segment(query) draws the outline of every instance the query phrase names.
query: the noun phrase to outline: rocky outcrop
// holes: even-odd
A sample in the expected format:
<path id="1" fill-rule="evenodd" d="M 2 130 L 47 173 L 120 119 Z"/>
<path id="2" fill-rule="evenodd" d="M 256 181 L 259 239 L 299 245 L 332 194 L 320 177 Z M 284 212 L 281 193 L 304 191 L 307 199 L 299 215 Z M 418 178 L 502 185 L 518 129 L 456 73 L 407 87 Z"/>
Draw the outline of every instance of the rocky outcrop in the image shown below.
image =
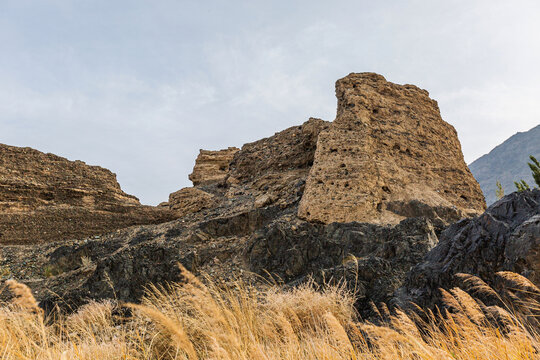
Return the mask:
<path id="1" fill-rule="evenodd" d="M 43 244 L 30 247 L 12 246 L 3 246 L 0 258 L 0 279 L 14 277 L 30 286 L 43 307 L 48 308 L 58 305 L 68 309 L 77 307 L 93 299 L 115 298 L 125 301 L 138 301 L 143 294 L 146 286 L 153 284 L 163 284 L 168 281 L 182 281 L 178 267 L 179 262 L 197 275 L 205 274 L 229 282 L 242 276 L 247 282 L 255 278 L 244 264 L 243 253 L 251 234 L 282 214 L 279 208 L 269 207 L 231 216 L 216 217 L 201 221 L 191 221 L 189 216 L 168 223 L 126 228 L 104 235 L 76 241 L 69 241 L 57 244 Z M 0 298 L 5 295 L 0 281 Z"/>
<path id="2" fill-rule="evenodd" d="M 310 223 L 297 219 L 294 212 L 285 212 L 277 206 L 268 206 L 237 215 L 215 218 L 204 221 L 188 222 L 188 217 L 161 225 L 133 227 L 95 238 L 58 244 L 46 244 L 27 248 L 4 246 L 0 268 L 6 269 L 30 286 L 43 306 L 49 309 L 57 304 L 76 308 L 91 299 L 115 298 L 124 301 L 138 301 L 147 285 L 183 280 L 176 265 L 178 261 L 197 275 L 206 274 L 224 281 L 233 281 L 239 278 L 249 282 L 259 282 L 261 278 L 270 276 L 292 285 L 305 281 L 311 277 L 321 284 L 328 281 L 346 279 L 351 289 L 355 289 L 359 297 L 358 308 L 364 313 L 369 310 L 369 302 L 388 301 L 393 293 L 403 284 L 406 272 L 422 258 L 437 242 L 436 231 L 428 219 L 408 219 L 395 226 L 384 226 L 362 223 L 336 223 L 328 225 Z"/>
<path id="3" fill-rule="evenodd" d="M 396 224 L 406 217 L 425 216 L 449 222 L 455 221 L 463 217 L 477 215 L 485 209 L 485 203 L 480 188 L 465 164 L 455 129 L 441 118 L 437 103 L 429 97 L 427 92 L 412 85 L 399 85 L 388 82 L 380 75 L 369 73 L 349 74 L 335 84 L 338 101 L 337 117 L 327 131 L 323 131 L 319 136 L 314 161 L 306 185 L 306 189 L 299 208 L 299 216 L 306 220 L 326 223 L 355 221 Z"/>
<path id="4" fill-rule="evenodd" d="M 329 126 L 329 122 L 314 118 L 310 119 L 300 126 L 296 126 L 277 133 L 274 136 L 244 145 L 234 158 L 230 166 L 230 176 L 228 180 L 230 188 L 226 196 L 233 197 L 241 193 L 248 193 L 253 197 L 255 206 L 266 206 L 272 203 L 277 203 L 283 208 L 296 204 L 302 195 L 306 179 L 313 162 L 318 137 L 321 132 Z"/>
<path id="5" fill-rule="evenodd" d="M 455 130 L 441 120 L 436 104 L 424 91 L 412 86 L 396 86 L 373 74 L 352 74 L 337 83 L 338 117 L 334 123 L 312 118 L 308 121 L 242 147 L 216 151 L 201 151 L 190 178 L 195 186 L 175 192 L 160 208 L 174 213 L 180 219 L 163 224 L 122 229 L 103 236 L 30 247 L 4 246 L 0 266 L 3 272 L 19 278 L 32 287 L 45 308 L 61 303 L 75 307 L 91 299 L 115 298 L 126 301 L 137 301 L 146 285 L 182 280 L 176 266 L 178 261 L 196 274 L 208 274 L 226 281 L 240 278 L 261 283 L 261 277 L 274 276 L 293 286 L 312 277 L 318 282 L 345 277 L 360 296 L 358 307 L 364 313 L 372 302 L 387 301 L 403 284 L 406 273 L 436 244 L 443 225 L 454 219 L 477 214 L 484 206 L 479 187 L 464 165 Z"/>
<path id="6" fill-rule="evenodd" d="M 312 277 L 321 284 L 333 280 L 340 281 L 344 278 L 350 287 L 355 289 L 359 300 L 359 307 L 362 312 L 368 310 L 370 301 L 377 303 L 389 301 L 396 290 L 401 286 L 409 269 L 420 261 L 425 254 L 435 246 L 437 239 L 434 227 L 429 220 L 424 218 L 406 219 L 396 226 L 385 226 L 363 223 L 334 223 L 327 225 L 306 222 L 290 216 L 278 219 L 256 232 L 252 237 L 245 252 L 246 260 L 252 271 L 261 274 L 268 273 L 272 276 L 288 283 L 295 283 Z"/>
<path id="7" fill-rule="evenodd" d="M 217 151 L 201 150 L 197 158 L 193 171 L 189 176 L 194 185 L 204 185 L 223 182 L 228 174 L 229 165 L 235 154 L 239 149 L 234 147 L 230 147 L 227 149 Z"/>
<path id="8" fill-rule="evenodd" d="M 30 243 L 79 238 L 98 234 L 133 225 L 158 223 L 172 220 L 176 216 L 170 211 L 141 205 L 136 197 L 127 194 L 122 191 L 113 173 L 100 167 L 87 165 L 80 161 L 71 161 L 55 155 L 42 153 L 34 149 L 0 145 L 0 244 Z"/>
<path id="9" fill-rule="evenodd" d="M 168 203 L 167 204 L 169 208 L 177 213 L 179 217 L 182 217 L 192 213 L 196 213 L 204 209 L 211 208 L 215 203 L 215 196 L 204 191 L 194 188 L 184 188 L 176 192 L 170 194 Z"/>
<path id="10" fill-rule="evenodd" d="M 288 209 L 297 206 L 302 196 L 305 182 L 312 164 L 319 133 L 328 127 L 329 122 L 312 118 L 302 125 L 292 127 L 277 133 L 270 137 L 246 144 L 241 149 L 236 151 L 224 170 L 216 177 L 214 169 L 203 175 L 203 156 L 199 155 L 192 174 L 199 173 L 198 179 L 213 177 L 213 181 L 193 181 L 194 187 L 183 189 L 170 195 L 169 202 L 163 205 L 182 215 L 192 214 L 192 220 L 196 218 L 200 220 L 210 217 L 225 216 L 248 212 L 256 208 L 271 206 L 278 206 L 282 209 Z M 201 154 L 216 154 L 230 154 L 231 148 L 214 152 L 201 151 Z"/>
<path id="11" fill-rule="evenodd" d="M 491 281 L 497 271 L 510 271 L 518 273 L 532 280 L 536 285 L 540 285 L 540 190 L 536 190 L 510 194 L 489 207 L 485 213 L 475 219 L 465 219 L 452 225 L 442 233 L 437 246 L 416 266 L 412 269 L 403 288 L 397 294 L 396 301 L 402 306 L 410 302 L 425 305 L 436 304 L 440 293 L 438 289 L 452 286 L 455 274 L 464 273 L 477 276 L 487 281 Z"/>

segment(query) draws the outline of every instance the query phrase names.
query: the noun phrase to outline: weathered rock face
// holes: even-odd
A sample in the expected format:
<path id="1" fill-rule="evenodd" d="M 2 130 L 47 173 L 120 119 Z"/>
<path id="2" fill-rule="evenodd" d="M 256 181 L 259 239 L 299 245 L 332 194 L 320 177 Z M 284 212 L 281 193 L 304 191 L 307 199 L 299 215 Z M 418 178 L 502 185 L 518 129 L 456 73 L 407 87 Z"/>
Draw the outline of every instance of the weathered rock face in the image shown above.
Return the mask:
<path id="1" fill-rule="evenodd" d="M 234 147 L 230 147 L 227 149 L 217 151 L 201 150 L 196 160 L 196 163 L 192 173 L 189 175 L 189 179 L 193 182 L 194 185 L 204 185 L 222 182 L 226 177 L 229 169 L 229 165 L 235 154 L 239 149 Z"/>
<path id="2" fill-rule="evenodd" d="M 208 193 L 204 191 L 194 188 L 184 188 L 171 194 L 170 193 L 168 205 L 171 210 L 176 211 L 179 217 L 182 217 L 189 214 L 198 212 L 211 207 L 215 204 L 214 195 Z"/>
<path id="3" fill-rule="evenodd" d="M 368 73 L 350 74 L 336 83 L 336 93 L 338 100 L 337 117 L 328 130 L 321 133 L 319 137 L 314 162 L 306 184 L 306 189 L 299 208 L 299 216 L 309 221 L 317 221 L 325 223 L 357 221 L 394 224 L 406 217 L 426 216 L 452 222 L 464 217 L 481 213 L 485 208 L 485 203 L 479 186 L 465 164 L 455 129 L 441 119 L 437 103 L 429 97 L 427 92 L 412 85 L 398 85 L 388 82 L 380 75 Z"/>
<path id="4" fill-rule="evenodd" d="M 152 207 L 141 206 L 137 198 L 122 192 L 114 174 L 108 170 L 95 166 L 89 166 L 80 161 L 71 161 L 51 154 L 47 154 L 28 148 L 20 148 L 0 144 L 0 243 L 26 243 L 77 238 L 99 234 L 127 226 L 171 221 L 176 216 L 168 210 L 159 210 Z"/>
<path id="5" fill-rule="evenodd" d="M 211 216 L 226 216 L 250 211 L 254 208 L 263 208 L 271 205 L 286 209 L 297 205 L 303 193 L 305 181 L 313 161 L 318 134 L 329 126 L 329 122 L 312 118 L 302 125 L 292 127 L 255 142 L 246 144 L 239 150 L 234 150 L 234 156 L 221 168 L 226 169 L 219 172 L 219 176 L 216 175 L 216 167 L 203 173 L 202 168 L 212 168 L 203 164 L 209 152 L 213 154 L 211 164 L 215 164 L 216 154 L 230 154 L 233 148 L 212 152 L 201 151 L 206 156 L 199 155 L 192 175 L 198 173 L 197 182 L 192 179 L 195 187 L 183 189 L 171 195 L 168 203 L 163 204 L 182 215 L 190 214 L 201 219 Z M 205 177 L 207 181 L 198 181 Z"/>
<path id="6" fill-rule="evenodd" d="M 300 126 L 291 127 L 268 138 L 244 145 L 234 158 L 230 166 L 230 175 L 228 182 L 231 186 L 227 196 L 232 198 L 240 193 L 250 193 L 255 200 L 255 206 L 265 206 L 276 203 L 285 208 L 297 203 L 302 195 L 305 181 L 313 162 L 318 137 L 321 132 L 329 126 L 328 122 L 319 119 L 312 118 Z"/>
<path id="7" fill-rule="evenodd" d="M 163 224 L 118 230 L 102 237 L 29 247 L 3 246 L 0 268 L 31 286 L 46 308 L 60 302 L 76 307 L 91 298 L 98 299 L 113 297 L 127 301 L 137 301 L 142 295 L 146 284 L 181 280 L 175 264 L 181 263 L 196 274 L 204 273 L 227 280 L 237 278 L 258 281 L 269 273 L 295 285 L 311 276 L 317 281 L 345 278 L 360 294 L 359 310 L 365 311 L 370 301 L 387 301 L 403 283 L 406 274 L 436 243 L 443 223 L 475 213 L 484 206 L 480 190 L 464 164 L 454 130 L 441 120 L 436 105 L 424 91 L 412 86 L 396 86 L 373 74 L 354 74 L 338 82 L 338 118 L 334 123 L 312 118 L 304 124 L 281 131 L 272 136 L 243 146 L 219 151 L 201 151 L 191 176 L 194 186 L 174 193 L 159 207 L 174 212 L 180 219 Z M 40 269 L 49 269 L 45 275 Z"/>
<path id="8" fill-rule="evenodd" d="M 369 309 L 369 302 L 387 301 L 402 284 L 406 273 L 428 251 L 435 245 L 437 238 L 432 224 L 426 219 L 408 219 L 396 226 L 383 226 L 372 224 L 356 223 L 321 225 L 296 219 L 295 212 L 284 211 L 278 206 L 270 206 L 235 215 L 190 222 L 189 217 L 159 225 L 135 227 L 120 230 L 98 238 L 54 244 L 46 244 L 26 249 L 16 246 L 5 246 L 0 264 L 4 270 L 9 264 L 12 273 L 31 287 L 44 307 L 50 308 L 56 304 L 76 307 L 91 299 L 115 298 L 125 301 L 137 301 L 148 284 L 182 280 L 176 264 L 181 263 L 196 274 L 204 273 L 226 280 L 236 280 L 239 276 L 248 281 L 257 281 L 268 272 L 290 284 L 302 282 L 311 274 L 318 283 L 346 278 L 351 288 L 357 289 L 359 297 L 358 307 L 363 312 Z M 46 268 L 51 274 L 39 273 Z"/>
<path id="9" fill-rule="evenodd" d="M 402 306 L 411 301 L 424 305 L 436 304 L 439 294 L 438 289 L 451 286 L 457 273 L 465 273 L 477 276 L 487 281 L 491 281 L 497 271 L 510 271 L 518 273 L 532 280 L 536 285 L 540 285 L 540 189 L 531 191 L 512 193 L 490 206 L 484 214 L 476 218 L 463 220 L 452 225 L 442 233 L 438 245 L 416 266 L 412 269 L 403 288 L 398 292 L 396 301 Z"/>
<path id="10" fill-rule="evenodd" d="M 359 300 L 359 308 L 363 311 L 367 310 L 370 300 L 376 303 L 388 301 L 396 290 L 402 285 L 408 270 L 420 261 L 425 254 L 436 245 L 437 239 L 434 227 L 429 220 L 420 218 L 404 220 L 396 226 L 385 226 L 363 223 L 334 223 L 327 225 L 306 222 L 290 216 L 281 218 L 262 228 L 253 235 L 245 251 L 245 256 L 251 270 L 261 274 L 266 272 L 288 283 L 303 280 L 307 276 L 313 276 L 315 280 L 321 283 L 325 281 L 346 279 L 350 287 L 356 289 Z"/>
<path id="11" fill-rule="evenodd" d="M 178 220 L 162 224 L 126 228 L 101 236 L 83 240 L 34 245 L 30 247 L 4 245 L 0 254 L 0 299 L 4 296 L 1 280 L 14 277 L 30 286 L 43 307 L 50 308 L 56 304 L 75 308 L 92 299 L 115 298 L 126 301 L 138 301 L 143 294 L 145 287 L 152 283 L 161 284 L 167 281 L 182 281 L 177 265 L 178 261 L 197 275 L 204 273 L 225 280 L 233 280 L 241 276 L 248 281 L 254 277 L 247 272 L 242 255 L 251 234 L 282 214 L 279 208 L 267 207 L 229 216 L 213 217 L 204 221 L 193 220 L 188 216 Z"/>

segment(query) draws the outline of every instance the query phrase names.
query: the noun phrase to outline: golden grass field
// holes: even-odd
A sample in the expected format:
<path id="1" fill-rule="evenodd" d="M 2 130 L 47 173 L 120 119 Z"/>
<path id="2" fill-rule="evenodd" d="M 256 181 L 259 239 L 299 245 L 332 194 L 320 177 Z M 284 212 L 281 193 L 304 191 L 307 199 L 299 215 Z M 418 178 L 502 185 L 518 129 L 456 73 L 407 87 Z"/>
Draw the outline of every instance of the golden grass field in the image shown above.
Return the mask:
<path id="1" fill-rule="evenodd" d="M 90 360 L 123 359 L 261 359 L 415 359 L 464 359 L 502 359 L 506 360 L 539 359 L 540 338 L 537 333 L 536 315 L 540 290 L 523 277 L 512 273 L 497 273 L 508 286 L 503 293 L 492 289 L 480 279 L 467 275 L 461 275 L 470 292 L 496 297 L 501 306 L 488 306 L 470 296 L 468 292 L 457 288 L 443 292 L 443 300 L 453 312 L 424 312 L 422 317 L 396 310 L 391 316 L 385 306 L 379 306 L 380 320 L 375 323 L 360 322 L 354 310 L 354 295 L 339 286 L 329 286 L 316 290 L 310 284 L 289 291 L 274 285 L 262 291 L 241 283 L 228 287 L 204 284 L 184 269 L 187 283 L 161 288 L 151 288 L 141 305 L 120 304 L 110 301 L 88 304 L 69 316 L 54 315 L 44 318 L 29 288 L 12 280 L 7 285 L 15 296 L 11 303 L 2 305 L 0 309 L 0 359 L 20 359 L 86 359 Z"/>

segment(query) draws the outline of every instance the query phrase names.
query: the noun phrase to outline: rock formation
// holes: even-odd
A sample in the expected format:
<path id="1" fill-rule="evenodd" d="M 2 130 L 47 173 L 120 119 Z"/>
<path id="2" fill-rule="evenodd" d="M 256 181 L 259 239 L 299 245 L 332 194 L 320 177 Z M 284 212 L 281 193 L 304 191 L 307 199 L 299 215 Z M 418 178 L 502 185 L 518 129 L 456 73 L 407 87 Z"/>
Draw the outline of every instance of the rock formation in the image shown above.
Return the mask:
<path id="1" fill-rule="evenodd" d="M 328 127 L 329 122 L 312 118 L 300 126 L 295 126 L 277 133 L 273 136 L 251 143 L 245 144 L 241 150 L 234 148 L 217 151 L 201 151 L 190 178 L 195 187 L 183 189 L 171 195 L 166 206 L 185 215 L 191 213 L 203 217 L 208 215 L 219 216 L 233 214 L 271 205 L 277 205 L 284 209 L 296 205 L 301 198 L 305 182 L 314 158 L 315 150 L 319 133 Z M 222 169 L 217 172 L 217 158 Z"/>
<path id="2" fill-rule="evenodd" d="M 437 303 L 440 288 L 451 287 L 456 273 L 465 273 L 477 276 L 487 281 L 492 280 L 497 271 L 510 271 L 522 274 L 540 287 L 540 190 L 536 190 L 510 194 L 489 207 L 485 213 L 475 219 L 464 219 L 448 227 L 440 236 L 438 245 L 416 266 L 412 269 L 403 288 L 397 293 L 397 302 L 402 306 L 409 302 L 425 305 Z"/>
<path id="3" fill-rule="evenodd" d="M 42 153 L 34 149 L 0 145 L 0 244 L 31 243 L 80 238 L 100 234 L 132 225 L 148 224 L 169 221 L 176 218 L 171 211 L 141 205 L 136 197 L 124 193 L 117 182 L 115 175 L 108 170 L 95 166 L 89 166 L 80 161 L 71 161 L 55 155 Z"/>
<path id="4" fill-rule="evenodd" d="M 91 298 L 100 299 L 111 297 L 127 301 L 137 301 L 142 295 L 146 284 L 182 280 L 176 264 L 181 263 L 196 274 L 204 273 L 227 281 L 240 277 L 247 281 L 259 281 L 261 276 L 275 276 L 290 284 L 298 284 L 311 276 L 317 281 L 345 278 L 360 292 L 359 310 L 365 312 L 370 302 L 387 301 L 404 283 L 407 273 L 437 242 L 437 237 L 448 222 L 478 213 L 485 205 L 478 185 L 464 164 L 455 130 L 441 119 L 435 102 L 422 90 L 410 85 L 401 86 L 389 83 L 376 74 L 352 74 L 337 82 L 338 116 L 334 123 L 312 118 L 308 121 L 242 147 L 216 151 L 201 151 L 190 178 L 195 186 L 177 191 L 160 208 L 175 214 L 179 219 L 168 223 L 117 230 L 104 236 L 29 247 L 3 246 L 0 268 L 31 286 L 44 306 L 51 307 L 59 303 L 77 306 Z"/>
<path id="5" fill-rule="evenodd" d="M 197 158 L 192 174 L 189 175 L 189 179 L 193 182 L 194 185 L 202 185 L 222 182 L 226 177 L 229 169 L 229 165 L 234 155 L 239 149 L 234 147 L 230 147 L 227 149 L 217 151 L 201 150 Z"/>
<path id="6" fill-rule="evenodd" d="M 299 216 L 309 221 L 319 221 L 324 223 L 357 221 L 394 224 L 407 217 L 426 216 L 452 222 L 464 217 L 479 214 L 486 208 L 480 188 L 465 164 L 455 129 L 441 119 L 437 103 L 429 97 L 427 92 L 412 85 L 398 85 L 388 82 L 380 75 L 368 73 L 350 75 L 337 81 L 336 90 L 338 101 L 337 117 L 328 130 L 321 133 L 318 140 L 314 163 L 308 178 L 304 195 L 299 207 Z"/>
<path id="7" fill-rule="evenodd" d="M 178 217 L 182 217 L 192 213 L 196 213 L 204 209 L 211 208 L 215 204 L 214 195 L 208 193 L 193 187 L 191 188 L 184 188 L 174 193 L 170 194 L 168 203 L 166 203 L 169 208 L 177 213 Z"/>
<path id="8" fill-rule="evenodd" d="M 354 288 L 359 299 L 359 308 L 363 313 L 368 310 L 370 300 L 376 303 L 389 301 L 396 290 L 402 285 L 406 274 L 412 266 L 418 263 L 426 253 L 437 244 L 437 236 L 433 225 L 427 218 L 413 218 L 404 220 L 396 226 L 386 226 L 364 223 L 334 223 L 327 225 L 311 223 L 292 217 L 283 217 L 263 227 L 252 236 L 246 247 L 245 256 L 251 270 L 261 274 L 267 272 L 276 278 L 289 283 L 298 283 L 310 276 L 321 284 L 332 280 L 339 281 L 345 278 L 351 288 Z"/>

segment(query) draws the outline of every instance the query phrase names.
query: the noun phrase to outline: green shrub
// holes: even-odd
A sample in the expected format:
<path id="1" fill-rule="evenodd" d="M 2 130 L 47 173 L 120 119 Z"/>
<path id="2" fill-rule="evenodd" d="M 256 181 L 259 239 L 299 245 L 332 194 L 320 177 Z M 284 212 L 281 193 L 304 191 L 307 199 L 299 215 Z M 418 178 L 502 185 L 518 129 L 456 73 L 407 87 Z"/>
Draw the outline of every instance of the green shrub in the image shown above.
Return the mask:
<path id="1" fill-rule="evenodd" d="M 540 163 L 535 157 L 531 155 L 530 158 L 532 162 L 527 164 L 530 168 L 531 169 L 533 178 L 537 186 L 540 187 Z"/>
<path id="2" fill-rule="evenodd" d="M 540 187 L 540 163 L 534 156 L 530 155 L 529 157 L 531 161 L 531 162 L 528 163 L 529 168 L 531 169 L 533 178 L 537 186 Z M 514 183 L 516 187 L 518 192 L 526 191 L 531 189 L 527 182 L 526 183 L 523 179 L 518 182 L 514 181 Z"/>
<path id="3" fill-rule="evenodd" d="M 498 200 L 504 197 L 504 189 L 499 181 L 498 182 L 497 180 L 496 185 L 497 188 L 495 192 Z"/>

